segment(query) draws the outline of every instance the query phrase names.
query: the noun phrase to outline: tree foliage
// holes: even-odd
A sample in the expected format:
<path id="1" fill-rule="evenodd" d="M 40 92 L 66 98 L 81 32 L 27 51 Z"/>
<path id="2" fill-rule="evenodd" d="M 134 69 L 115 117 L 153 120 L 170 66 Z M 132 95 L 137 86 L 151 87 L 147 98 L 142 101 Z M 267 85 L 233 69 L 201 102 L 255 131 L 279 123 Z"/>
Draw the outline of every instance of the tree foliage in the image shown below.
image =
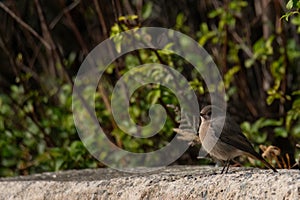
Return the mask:
<path id="1" fill-rule="evenodd" d="M 98 1 L 63 0 L 45 1 L 37 0 L 23 1 L 8 0 L 0 2 L 0 49 L 1 66 L 0 76 L 0 176 L 8 176 L 75 168 L 97 167 L 104 166 L 91 156 L 79 139 L 73 121 L 71 106 L 71 100 L 73 80 L 82 61 L 95 46 L 107 38 L 129 29 L 147 26 L 155 26 L 175 29 L 192 37 L 210 53 L 222 74 L 224 80 L 229 111 L 234 115 L 247 135 L 256 145 L 262 143 L 273 144 L 279 147 L 283 153 L 288 153 L 292 163 L 297 159 L 296 146 L 300 139 L 300 70 L 299 66 L 300 56 L 299 34 L 300 28 L 299 1 L 290 0 L 286 2 L 282 0 L 270 1 L 246 1 L 242 0 L 222 1 L 217 0 L 207 1 L 162 1 L 156 0 L 116 1 Z M 120 130 L 111 115 L 110 98 L 113 87 L 123 74 L 138 65 L 149 63 L 158 63 L 171 66 L 185 75 L 197 93 L 201 105 L 206 105 L 209 101 L 208 91 L 202 78 L 194 74 L 190 64 L 178 56 L 162 51 L 146 49 L 127 54 L 115 61 L 105 72 L 103 78 L 104 84 L 99 85 L 95 99 L 98 119 L 105 131 L 113 142 L 120 147 L 133 152 L 147 152 L 162 147 L 174 137 L 173 128 L 178 126 L 178 114 L 175 108 L 179 106 L 175 95 L 168 89 L 159 85 L 148 85 L 140 89 L 130 97 L 131 106 L 129 112 L 136 123 L 142 125 L 147 124 L 149 106 L 158 102 L 166 109 L 168 116 L 165 126 L 155 137 L 148 139 L 135 139 Z M 192 149 L 176 162 L 196 163 L 196 156 Z"/>

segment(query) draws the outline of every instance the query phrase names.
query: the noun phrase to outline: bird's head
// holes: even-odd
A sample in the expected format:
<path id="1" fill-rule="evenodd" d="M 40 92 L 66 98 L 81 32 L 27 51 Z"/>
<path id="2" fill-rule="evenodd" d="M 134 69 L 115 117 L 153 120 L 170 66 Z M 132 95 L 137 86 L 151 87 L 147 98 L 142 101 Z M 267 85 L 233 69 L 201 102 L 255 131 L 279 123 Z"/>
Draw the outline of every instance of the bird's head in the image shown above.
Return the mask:
<path id="1" fill-rule="evenodd" d="M 216 117 L 224 116 L 226 115 L 225 111 L 220 108 L 216 106 L 211 105 L 207 105 L 209 106 L 206 106 L 201 110 L 200 115 L 202 121 L 210 120 L 212 116 L 212 113 L 214 113 L 213 116 Z"/>

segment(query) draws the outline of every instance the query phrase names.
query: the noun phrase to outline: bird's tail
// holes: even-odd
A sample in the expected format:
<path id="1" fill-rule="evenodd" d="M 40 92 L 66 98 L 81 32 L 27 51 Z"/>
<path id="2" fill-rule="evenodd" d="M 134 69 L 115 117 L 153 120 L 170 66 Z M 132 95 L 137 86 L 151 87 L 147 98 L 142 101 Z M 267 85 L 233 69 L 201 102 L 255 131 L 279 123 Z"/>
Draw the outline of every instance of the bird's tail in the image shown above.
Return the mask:
<path id="1" fill-rule="evenodd" d="M 248 154 L 249 156 L 255 159 L 259 160 L 264 163 L 264 165 L 270 169 L 271 169 L 275 172 L 277 172 L 277 170 L 269 163 L 264 159 L 261 155 L 254 151 L 252 154 Z"/>

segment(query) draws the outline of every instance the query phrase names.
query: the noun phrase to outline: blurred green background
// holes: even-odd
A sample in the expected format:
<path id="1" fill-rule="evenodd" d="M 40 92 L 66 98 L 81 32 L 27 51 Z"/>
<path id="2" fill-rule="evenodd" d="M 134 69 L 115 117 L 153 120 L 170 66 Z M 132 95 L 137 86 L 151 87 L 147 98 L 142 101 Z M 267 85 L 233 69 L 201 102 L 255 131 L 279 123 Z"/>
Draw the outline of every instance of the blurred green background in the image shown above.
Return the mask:
<path id="1" fill-rule="evenodd" d="M 279 167 L 291 168 L 299 159 L 296 144 L 300 144 L 300 28 L 299 1 L 293 0 L 254 1 L 232 0 L 219 1 L 181 0 L 174 1 L 148 0 L 94 0 L 88 1 L 72 0 L 30 0 L 26 1 L 2 0 L 0 4 L 0 62 L 0 176 L 9 176 L 24 175 L 48 171 L 71 169 L 105 167 L 88 153 L 77 134 L 72 117 L 72 85 L 80 65 L 89 52 L 102 41 L 123 31 L 134 28 L 152 26 L 174 29 L 190 36 L 206 49 L 212 56 L 224 79 L 228 109 L 240 124 L 243 130 L 259 152 L 259 144 L 278 146 L 282 153 L 275 164 Z M 130 115 L 138 125 L 145 125 L 149 121 L 148 110 L 151 104 L 159 103 L 166 109 L 168 116 L 165 126 L 155 137 L 148 139 L 135 139 L 120 130 L 115 123 L 111 114 L 110 100 L 112 88 L 124 73 L 136 66 L 147 63 L 159 63 L 171 66 L 186 76 L 198 96 L 200 107 L 209 103 L 208 91 L 202 78 L 194 73 L 190 64 L 178 56 L 161 51 L 146 49 L 127 54 L 118 59 L 103 73 L 103 84 L 99 85 L 95 95 L 96 110 L 99 122 L 111 141 L 123 149 L 135 152 L 148 152 L 166 145 L 174 136 L 173 128 L 179 127 L 179 116 L 175 107 L 179 106 L 175 95 L 163 86 L 153 84 L 142 87 L 130 97 Z M 195 145 L 173 164 L 202 164 L 208 162 L 196 159 L 199 147 Z M 244 159 L 243 164 L 250 163 Z"/>

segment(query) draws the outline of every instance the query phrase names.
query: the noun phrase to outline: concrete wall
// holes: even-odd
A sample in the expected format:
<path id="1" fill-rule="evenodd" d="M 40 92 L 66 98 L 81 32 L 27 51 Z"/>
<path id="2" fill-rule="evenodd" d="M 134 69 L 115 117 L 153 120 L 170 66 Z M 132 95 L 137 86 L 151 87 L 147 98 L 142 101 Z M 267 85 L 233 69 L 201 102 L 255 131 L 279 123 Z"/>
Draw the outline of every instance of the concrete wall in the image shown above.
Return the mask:
<path id="1" fill-rule="evenodd" d="M 135 174 L 137 173 L 123 173 L 110 169 L 80 170 L 69 171 L 54 173 L 46 173 L 30 176 L 0 179 L 0 199 L 26 199 L 35 200 L 59 199 L 63 200 L 108 199 L 128 200 L 141 199 L 228 199 L 300 199 L 300 170 L 279 170 L 279 173 L 274 173 L 270 170 L 263 170 L 255 168 L 239 168 L 231 167 L 228 174 L 220 174 L 221 168 L 190 166 L 170 166 L 159 170 L 148 173 Z"/>

